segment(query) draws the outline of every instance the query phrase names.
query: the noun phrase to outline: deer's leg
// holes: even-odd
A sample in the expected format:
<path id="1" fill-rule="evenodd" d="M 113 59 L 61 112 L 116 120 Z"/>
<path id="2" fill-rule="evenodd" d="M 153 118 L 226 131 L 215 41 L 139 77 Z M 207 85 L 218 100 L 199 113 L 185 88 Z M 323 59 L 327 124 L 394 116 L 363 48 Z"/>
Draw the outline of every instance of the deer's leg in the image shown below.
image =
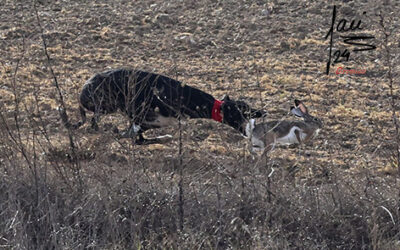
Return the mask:
<path id="1" fill-rule="evenodd" d="M 298 142 L 300 143 L 298 144 L 302 144 L 301 136 L 300 135 L 300 131 L 296 129 L 294 132 Z"/>
<path id="2" fill-rule="evenodd" d="M 271 134 L 273 135 L 267 135 L 265 141 L 265 146 L 262 156 L 263 156 L 267 157 L 268 153 L 274 149 L 276 142 L 276 140 L 275 135 Z"/>

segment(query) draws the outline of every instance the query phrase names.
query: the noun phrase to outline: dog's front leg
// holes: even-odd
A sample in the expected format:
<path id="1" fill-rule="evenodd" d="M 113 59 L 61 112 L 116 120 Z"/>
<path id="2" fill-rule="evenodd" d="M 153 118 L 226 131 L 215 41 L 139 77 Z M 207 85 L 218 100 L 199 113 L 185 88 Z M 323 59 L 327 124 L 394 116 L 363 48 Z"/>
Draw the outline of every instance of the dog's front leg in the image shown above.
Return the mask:
<path id="1" fill-rule="evenodd" d="M 96 131 L 100 130 L 99 129 L 98 123 L 100 120 L 100 114 L 97 112 L 95 112 L 91 120 L 91 128 L 95 130 Z"/>

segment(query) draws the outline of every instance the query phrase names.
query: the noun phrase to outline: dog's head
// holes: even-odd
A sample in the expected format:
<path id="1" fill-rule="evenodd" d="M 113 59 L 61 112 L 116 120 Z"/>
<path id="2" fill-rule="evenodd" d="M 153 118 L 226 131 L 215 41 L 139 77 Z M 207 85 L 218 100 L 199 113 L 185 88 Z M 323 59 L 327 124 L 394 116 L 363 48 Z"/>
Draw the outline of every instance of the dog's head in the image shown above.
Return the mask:
<path id="1" fill-rule="evenodd" d="M 240 131 L 243 134 L 245 134 L 245 128 L 247 123 L 249 119 L 263 117 L 267 113 L 261 110 L 252 109 L 246 102 L 238 100 L 239 101 L 231 100 L 228 95 L 222 99 L 223 103 L 221 106 L 221 111 L 223 115 L 223 123 L 225 123 Z"/>

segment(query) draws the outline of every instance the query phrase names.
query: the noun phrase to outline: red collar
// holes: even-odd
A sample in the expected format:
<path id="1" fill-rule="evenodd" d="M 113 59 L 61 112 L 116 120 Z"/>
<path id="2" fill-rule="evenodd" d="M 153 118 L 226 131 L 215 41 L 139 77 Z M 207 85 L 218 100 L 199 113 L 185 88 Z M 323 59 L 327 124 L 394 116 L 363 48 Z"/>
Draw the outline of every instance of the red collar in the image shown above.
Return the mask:
<path id="1" fill-rule="evenodd" d="M 212 119 L 219 122 L 222 122 L 223 118 L 223 114 L 221 114 L 221 106 L 224 102 L 219 100 L 215 100 L 212 110 Z"/>

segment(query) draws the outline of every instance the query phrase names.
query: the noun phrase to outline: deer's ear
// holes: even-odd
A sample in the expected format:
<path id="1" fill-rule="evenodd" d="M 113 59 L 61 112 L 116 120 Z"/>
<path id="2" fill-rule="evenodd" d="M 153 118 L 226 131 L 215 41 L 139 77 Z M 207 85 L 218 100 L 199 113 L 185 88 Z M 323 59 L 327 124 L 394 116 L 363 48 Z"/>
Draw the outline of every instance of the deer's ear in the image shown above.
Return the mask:
<path id="1" fill-rule="evenodd" d="M 228 95 L 224 95 L 222 99 L 222 101 L 230 101 L 230 99 Z"/>
<path id="2" fill-rule="evenodd" d="M 301 110 L 301 112 L 305 113 L 303 114 L 308 114 L 308 110 L 307 108 L 302 101 L 296 99 L 295 102 L 295 107 Z"/>
<path id="3" fill-rule="evenodd" d="M 304 114 L 299 108 L 291 107 L 291 113 L 294 114 L 294 115 L 299 117 L 303 117 Z"/>

